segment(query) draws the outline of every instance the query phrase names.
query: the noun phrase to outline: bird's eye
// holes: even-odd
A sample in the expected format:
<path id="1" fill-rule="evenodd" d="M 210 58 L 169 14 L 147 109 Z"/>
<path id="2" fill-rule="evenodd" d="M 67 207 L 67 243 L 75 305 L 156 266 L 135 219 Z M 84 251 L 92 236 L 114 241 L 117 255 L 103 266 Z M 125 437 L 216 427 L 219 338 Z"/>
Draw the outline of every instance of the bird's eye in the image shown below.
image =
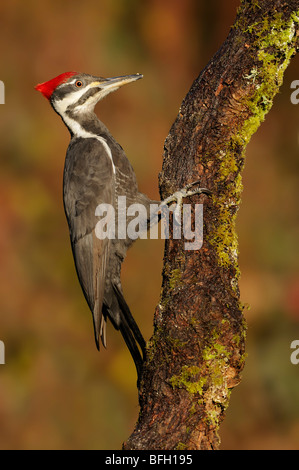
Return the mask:
<path id="1" fill-rule="evenodd" d="M 81 82 L 83 81 L 77 80 L 75 84 L 75 86 L 79 88 L 82 87 L 83 83 Z"/>

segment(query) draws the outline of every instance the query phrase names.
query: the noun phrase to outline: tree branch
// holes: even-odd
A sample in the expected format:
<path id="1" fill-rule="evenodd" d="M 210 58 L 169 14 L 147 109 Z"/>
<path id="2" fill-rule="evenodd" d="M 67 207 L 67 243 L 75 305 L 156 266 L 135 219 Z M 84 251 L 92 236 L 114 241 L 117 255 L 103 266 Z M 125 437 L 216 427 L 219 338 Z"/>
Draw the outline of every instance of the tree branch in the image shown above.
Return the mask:
<path id="1" fill-rule="evenodd" d="M 225 42 L 193 84 L 182 104 L 178 115 L 165 142 L 163 168 L 160 177 L 160 191 L 163 198 L 189 183 L 198 180 L 213 193 L 212 199 L 205 196 L 195 196 L 185 202 L 204 203 L 204 242 L 200 251 L 184 250 L 184 240 L 167 240 L 165 247 L 162 292 L 154 317 L 154 333 L 148 344 L 148 353 L 139 392 L 140 414 L 135 430 L 124 445 L 124 449 L 214 449 L 219 447 L 218 429 L 228 405 L 231 389 L 239 383 L 245 356 L 245 337 L 246 325 L 239 293 L 238 245 L 235 222 L 242 191 L 241 171 L 244 165 L 245 149 L 251 137 L 264 119 L 282 82 L 284 72 L 298 45 L 299 2 L 294 0 L 242 0 L 236 20 Z"/>

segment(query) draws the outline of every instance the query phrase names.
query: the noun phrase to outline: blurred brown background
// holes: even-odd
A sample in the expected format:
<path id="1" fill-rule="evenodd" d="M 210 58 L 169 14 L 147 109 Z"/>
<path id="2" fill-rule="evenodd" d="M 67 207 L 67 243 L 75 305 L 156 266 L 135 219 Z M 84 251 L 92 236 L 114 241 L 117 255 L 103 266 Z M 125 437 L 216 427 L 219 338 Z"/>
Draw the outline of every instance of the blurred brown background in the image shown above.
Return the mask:
<path id="1" fill-rule="evenodd" d="M 141 190 L 154 198 L 158 197 L 157 175 L 161 168 L 164 140 L 190 85 L 224 40 L 235 17 L 238 0 L 117 0 L 57 1 L 12 0 L 0 3 L 0 78 L 5 84 L 6 105 L 0 105 L 1 159 L 0 186 L 0 338 L 6 345 L 6 365 L 0 365 L 0 449 L 117 449 L 130 434 L 138 414 L 138 407 L 134 365 L 119 334 L 108 328 L 108 349 L 97 352 L 94 344 L 91 317 L 76 278 L 62 203 L 62 175 L 65 153 L 69 140 L 68 132 L 46 101 L 33 89 L 34 85 L 71 69 L 106 76 L 140 72 L 144 74 L 143 80 L 122 89 L 98 105 L 97 113 L 125 149 L 135 169 Z M 246 313 L 249 325 L 247 346 L 248 358 L 241 385 L 233 391 L 226 419 L 221 427 L 222 449 L 299 448 L 299 367 L 290 363 L 290 343 L 299 337 L 299 148 L 299 107 L 290 103 L 290 83 L 299 78 L 299 57 L 296 57 L 286 72 L 284 84 L 267 119 L 252 140 L 247 150 L 243 200 L 238 219 L 240 251 L 242 301 L 252 306 Z M 123 271 L 123 284 L 126 298 L 146 338 L 152 334 L 152 317 L 160 292 L 163 245 L 161 241 L 139 241 L 129 252 Z"/>

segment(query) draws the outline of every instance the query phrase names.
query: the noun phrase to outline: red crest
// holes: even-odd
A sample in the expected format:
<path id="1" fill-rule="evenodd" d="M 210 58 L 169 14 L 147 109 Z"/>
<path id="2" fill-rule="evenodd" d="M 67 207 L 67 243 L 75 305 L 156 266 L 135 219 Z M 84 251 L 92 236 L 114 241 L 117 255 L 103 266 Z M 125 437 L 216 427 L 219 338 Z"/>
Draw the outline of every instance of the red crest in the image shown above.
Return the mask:
<path id="1" fill-rule="evenodd" d="M 35 89 L 41 92 L 48 100 L 50 99 L 53 92 L 57 87 L 59 85 L 66 82 L 69 78 L 79 73 L 75 72 L 67 72 L 62 74 L 61 74 L 54 78 L 46 82 L 39 84 L 35 86 Z"/>

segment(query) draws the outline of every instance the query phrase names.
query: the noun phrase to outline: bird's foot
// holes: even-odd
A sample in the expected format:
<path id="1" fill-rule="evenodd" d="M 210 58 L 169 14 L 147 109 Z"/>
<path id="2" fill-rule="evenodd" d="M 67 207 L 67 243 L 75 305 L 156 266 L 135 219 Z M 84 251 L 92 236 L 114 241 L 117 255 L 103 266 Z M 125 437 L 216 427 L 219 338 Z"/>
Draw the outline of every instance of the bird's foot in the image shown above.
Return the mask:
<path id="1" fill-rule="evenodd" d="M 167 206 L 172 210 L 176 219 L 180 216 L 184 198 L 192 196 L 198 194 L 205 194 L 209 196 L 212 195 L 212 192 L 206 188 L 198 188 L 192 189 L 195 185 L 201 182 L 198 180 L 187 185 L 183 188 L 181 190 L 177 191 L 167 198 L 162 201 L 162 205 Z"/>

